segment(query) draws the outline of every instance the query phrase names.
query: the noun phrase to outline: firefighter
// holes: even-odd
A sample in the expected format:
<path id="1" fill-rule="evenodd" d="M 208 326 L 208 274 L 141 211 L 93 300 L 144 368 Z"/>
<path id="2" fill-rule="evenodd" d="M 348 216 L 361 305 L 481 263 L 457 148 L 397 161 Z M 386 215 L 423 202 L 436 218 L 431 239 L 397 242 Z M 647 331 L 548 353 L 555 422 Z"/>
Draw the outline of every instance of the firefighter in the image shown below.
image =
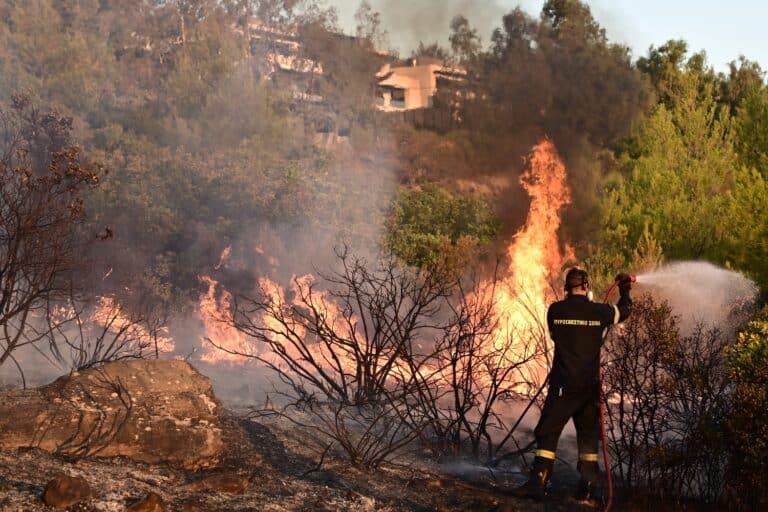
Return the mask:
<path id="1" fill-rule="evenodd" d="M 553 363 L 549 378 L 548 394 L 538 423 L 534 431 L 537 447 L 529 479 L 525 484 L 513 490 L 513 494 L 519 497 L 542 499 L 554 465 L 558 440 L 565 425 L 572 417 L 576 429 L 579 458 L 577 467 L 581 476 L 576 496 L 578 500 L 593 500 L 599 486 L 598 445 L 600 426 L 599 407 L 600 387 L 599 378 L 600 352 L 605 328 L 625 320 L 629 316 L 632 302 L 630 296 L 632 277 L 627 274 L 619 274 L 616 278 L 620 292 L 620 299 L 616 305 L 591 302 L 590 297 L 588 275 L 583 269 L 573 268 L 566 274 L 565 285 L 566 298 L 550 305 L 547 315 L 547 323 L 555 348 Z"/>

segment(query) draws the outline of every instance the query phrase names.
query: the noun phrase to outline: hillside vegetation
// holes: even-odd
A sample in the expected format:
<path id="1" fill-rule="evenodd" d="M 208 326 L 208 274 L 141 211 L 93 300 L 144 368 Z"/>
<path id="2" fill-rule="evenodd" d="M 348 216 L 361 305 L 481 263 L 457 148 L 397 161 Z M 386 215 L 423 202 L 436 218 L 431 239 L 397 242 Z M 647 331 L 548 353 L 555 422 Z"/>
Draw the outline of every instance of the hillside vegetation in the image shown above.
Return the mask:
<path id="1" fill-rule="evenodd" d="M 221 287 L 234 295 L 253 293 L 264 275 L 286 284 L 293 277 L 347 261 L 355 263 L 333 275 L 352 290 L 384 284 L 387 292 L 368 301 L 386 313 L 389 300 L 405 289 L 421 300 L 419 284 L 432 293 L 434 304 L 453 299 L 467 274 L 489 275 L 524 221 L 530 200 L 518 181 L 531 147 L 546 136 L 565 161 L 571 194 L 559 235 L 589 270 L 596 288 L 604 288 L 620 268 L 640 273 L 666 260 L 705 260 L 743 273 L 768 292 L 768 87 L 760 64 L 737 55 L 725 73 L 715 72 L 705 56 L 680 40 L 661 41 L 640 57 L 613 41 L 580 0 L 547 0 L 539 17 L 512 8 L 486 43 L 461 15 L 453 20 L 448 42 L 420 44 L 413 55 L 437 57 L 466 70 L 466 79 L 437 91 L 432 108 L 448 126 L 418 128 L 401 116 L 387 116 L 375 109 L 376 72 L 383 63 L 399 61 L 377 50 L 387 39 L 378 15 L 364 1 L 358 11 L 356 37 L 341 35 L 334 12 L 313 0 L 0 0 L 0 331 L 0 366 L 23 368 L 12 353 L 23 345 L 50 346 L 51 358 L 61 362 L 61 303 L 79 328 L 81 313 L 100 296 L 124 307 L 111 318 L 142 318 L 155 341 L 142 345 L 139 356 L 159 355 L 158 334 L 166 322 L 192 311 L 214 270 Z M 653 389 L 654 408 L 687 423 L 677 446 L 667 442 L 668 424 L 648 423 L 658 439 L 614 449 L 648 471 L 623 475 L 625 486 L 716 502 L 725 498 L 745 508 L 766 502 L 766 483 L 760 480 L 766 462 L 766 312 L 758 313 L 740 334 L 717 332 L 680 333 L 669 307 L 645 299 L 635 329 L 641 344 L 616 356 L 647 364 L 668 387 Z M 104 332 L 93 344 L 65 340 L 83 367 L 130 356 L 127 341 L 108 343 Z M 271 60 L 276 42 L 262 34 L 280 34 L 296 43 L 313 72 L 277 72 Z M 326 308 L 314 309 L 312 282 L 298 317 L 323 336 Z M 474 329 L 471 339 L 489 335 L 493 327 L 475 324 L 469 302 L 450 329 Z M 345 315 L 354 318 L 363 302 L 348 294 Z M 431 327 L 445 310 L 426 301 Z M 486 424 L 471 435 L 478 456 Z M 462 448 L 462 427 L 455 425 L 454 448 Z M 667 488 L 660 485 L 684 473 L 690 475 Z M 405 394 L 392 417 L 412 402 Z M 333 251 L 347 246 L 360 260 Z M 462 335 L 450 348 L 464 351 Z"/>

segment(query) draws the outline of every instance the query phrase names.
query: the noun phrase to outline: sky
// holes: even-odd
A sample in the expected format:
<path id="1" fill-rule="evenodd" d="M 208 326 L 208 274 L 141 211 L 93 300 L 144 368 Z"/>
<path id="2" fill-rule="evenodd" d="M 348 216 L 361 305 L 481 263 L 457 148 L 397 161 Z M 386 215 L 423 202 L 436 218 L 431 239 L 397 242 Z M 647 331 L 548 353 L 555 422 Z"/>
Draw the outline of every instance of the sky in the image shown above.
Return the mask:
<path id="1" fill-rule="evenodd" d="M 606 29 L 609 40 L 629 45 L 635 59 L 646 54 L 650 45 L 659 46 L 670 39 L 685 39 L 691 51 L 705 50 L 710 64 L 718 71 L 726 71 L 730 61 L 735 60 L 741 55 L 759 63 L 764 69 L 768 69 L 768 1 L 753 0 L 594 0 L 587 0 L 596 19 Z M 461 12 L 482 34 L 484 43 L 488 43 L 491 31 L 500 24 L 502 15 L 518 5 L 530 14 L 537 17 L 545 0 L 368 0 L 375 10 L 381 12 L 383 23 L 390 36 L 390 42 L 403 56 L 407 56 L 420 40 L 430 43 L 437 41 L 447 46 L 448 25 L 452 17 Z M 327 0 L 328 4 L 338 8 L 340 25 L 347 31 L 354 32 L 354 13 L 361 0 Z"/>

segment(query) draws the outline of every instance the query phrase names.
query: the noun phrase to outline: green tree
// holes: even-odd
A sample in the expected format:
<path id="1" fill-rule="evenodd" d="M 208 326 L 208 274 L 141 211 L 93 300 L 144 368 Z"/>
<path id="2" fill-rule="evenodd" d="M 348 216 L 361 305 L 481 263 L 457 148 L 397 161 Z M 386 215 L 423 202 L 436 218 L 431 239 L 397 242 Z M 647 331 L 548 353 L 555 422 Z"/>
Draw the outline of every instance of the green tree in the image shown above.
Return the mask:
<path id="1" fill-rule="evenodd" d="M 535 20 L 518 8 L 503 17 L 503 28 L 496 30 L 492 37 L 490 51 L 484 52 L 469 67 L 469 89 L 473 91 L 472 96 L 464 100 L 459 115 L 481 152 L 506 162 L 525 154 L 542 134 L 549 136 L 566 158 L 573 156 L 574 161 L 595 162 L 597 149 L 614 143 L 626 135 L 633 122 L 646 106 L 647 93 L 640 73 L 631 67 L 628 48 L 607 41 L 603 30 L 592 17 L 588 6 L 576 0 L 547 2 L 539 20 Z M 594 169 L 579 165 L 568 167 L 575 182 L 591 181 L 586 175 L 594 173 Z M 574 197 L 580 208 L 584 197 Z M 580 194 L 580 187 L 572 187 Z"/>
<path id="2" fill-rule="evenodd" d="M 669 259 L 703 258 L 744 271 L 764 286 L 768 285 L 768 267 L 765 263 L 768 214 L 764 199 L 767 193 L 765 178 L 756 169 L 763 170 L 768 117 L 759 69 L 743 59 L 739 68 L 733 65 L 729 79 L 715 77 L 702 53 L 686 59 L 687 45 L 682 41 L 671 41 L 658 49 L 651 48 L 648 57 L 640 60 L 637 65 L 648 74 L 657 92 L 659 103 L 628 140 L 618 162 L 624 174 L 607 181 L 605 194 L 601 202 L 602 225 L 606 227 L 599 236 L 607 254 L 623 254 L 623 261 L 630 261 L 636 243 L 648 236 L 662 247 Z M 738 104 L 736 119 L 728 106 Z M 731 96 L 723 96 L 726 89 Z"/>
<path id="3" fill-rule="evenodd" d="M 66 29 L 61 15 L 50 0 L 32 0 L 15 4 L 7 21 L 8 27 L 4 44 L 10 53 L 10 68 L 5 70 L 16 75 L 10 79 L 13 89 L 30 89 L 47 100 L 61 104 L 73 110 L 83 112 L 95 108 L 100 97 L 113 89 L 114 58 L 107 45 L 97 34 L 87 31 L 71 31 Z"/>
<path id="4" fill-rule="evenodd" d="M 658 48 L 651 46 L 647 55 L 638 59 L 636 67 L 649 78 L 656 94 L 657 101 L 663 104 L 670 110 L 676 107 L 678 101 L 684 101 L 690 98 L 690 90 L 691 80 L 695 80 L 700 99 L 705 101 L 714 97 L 715 93 L 719 91 L 720 83 L 719 78 L 714 72 L 711 67 L 707 66 L 705 52 L 699 52 L 688 56 L 688 44 L 683 40 L 670 40 Z"/>
<path id="5" fill-rule="evenodd" d="M 420 41 L 417 49 L 413 51 L 412 56 L 415 57 L 424 57 L 438 59 L 442 61 L 448 61 L 450 57 L 449 52 L 437 42 L 426 44 L 422 41 Z"/>
<path id="6" fill-rule="evenodd" d="M 717 106 L 711 95 L 699 96 L 699 76 L 696 72 L 681 75 L 671 107 L 662 102 L 640 126 L 620 158 L 620 164 L 627 174 L 608 186 L 602 202 L 603 240 L 619 252 L 623 249 L 628 260 L 635 245 L 647 228 L 669 258 L 713 258 L 729 234 L 728 193 L 734 188 L 737 159 L 730 140 L 727 120 L 717 113 Z"/>
<path id="7" fill-rule="evenodd" d="M 376 82 L 376 73 L 384 59 L 374 52 L 376 35 L 374 27 L 363 29 L 364 39 L 360 40 L 351 39 L 333 32 L 331 28 L 319 22 L 313 22 L 302 26 L 301 35 L 304 42 L 303 55 L 307 62 L 322 69 L 322 73 L 315 74 L 311 79 L 310 91 L 323 99 L 324 109 L 312 108 L 308 115 L 319 125 L 325 124 L 333 132 L 339 134 L 346 133 L 359 134 L 362 129 L 371 124 L 374 113 L 374 93 Z"/>
<path id="8" fill-rule="evenodd" d="M 768 506 L 768 485 L 764 477 L 768 468 L 768 416 L 765 412 L 768 408 L 768 308 L 764 308 L 739 336 L 738 341 L 727 353 L 728 362 L 727 371 L 735 386 L 731 400 L 731 413 L 727 421 L 731 458 L 729 462 L 728 479 L 726 483 L 729 491 L 729 502 L 742 510 L 759 510 Z"/>
<path id="9" fill-rule="evenodd" d="M 745 97 L 735 120 L 736 148 L 744 165 L 758 170 L 764 178 L 768 180 L 768 89 L 754 87 Z"/>
<path id="10" fill-rule="evenodd" d="M 466 17 L 458 15 L 452 19 L 450 26 L 451 32 L 449 40 L 453 54 L 459 62 L 468 62 L 477 56 L 481 49 L 481 40 L 477 30 L 471 27 Z"/>
<path id="11" fill-rule="evenodd" d="M 221 10 L 216 10 L 195 26 L 194 30 L 188 29 L 187 43 L 178 52 L 173 70 L 165 84 L 167 93 L 172 104 L 176 105 L 183 116 L 190 117 L 196 115 L 205 105 L 209 95 L 215 91 L 226 77 L 231 74 L 236 62 L 242 58 L 241 43 L 238 37 L 231 29 L 229 20 Z"/>
<path id="12" fill-rule="evenodd" d="M 558 38 L 564 40 L 580 41 L 589 44 L 607 44 L 606 30 L 600 26 L 594 18 L 588 5 L 579 0 L 547 0 L 542 7 L 542 18 L 548 22 L 554 30 Z"/>
<path id="13" fill-rule="evenodd" d="M 499 231 L 499 226 L 491 207 L 483 198 L 464 195 L 456 195 L 433 185 L 420 190 L 410 190 L 402 192 L 394 202 L 387 228 L 385 246 L 409 265 L 422 266 L 436 263 L 442 258 L 457 259 L 448 254 L 453 246 L 463 253 L 492 241 Z"/>
<path id="14" fill-rule="evenodd" d="M 736 115 L 738 109 L 746 98 L 752 91 L 763 88 L 765 75 L 758 63 L 749 60 L 740 55 L 737 66 L 737 61 L 731 61 L 729 64 L 729 75 L 721 80 L 720 101 L 726 105 L 732 115 Z"/>
<path id="15" fill-rule="evenodd" d="M 373 48 L 382 49 L 388 45 L 388 33 L 382 26 L 380 13 L 373 10 L 371 4 L 366 0 L 362 0 L 354 15 L 356 26 L 355 32 L 357 37 L 369 41 Z"/>
<path id="16" fill-rule="evenodd" d="M 737 172 L 734 190 L 728 196 L 728 209 L 722 221 L 727 227 L 727 235 L 717 259 L 722 262 L 745 272 L 759 284 L 763 290 L 768 290 L 768 218 L 768 182 L 763 175 L 751 168 L 741 167 Z"/>

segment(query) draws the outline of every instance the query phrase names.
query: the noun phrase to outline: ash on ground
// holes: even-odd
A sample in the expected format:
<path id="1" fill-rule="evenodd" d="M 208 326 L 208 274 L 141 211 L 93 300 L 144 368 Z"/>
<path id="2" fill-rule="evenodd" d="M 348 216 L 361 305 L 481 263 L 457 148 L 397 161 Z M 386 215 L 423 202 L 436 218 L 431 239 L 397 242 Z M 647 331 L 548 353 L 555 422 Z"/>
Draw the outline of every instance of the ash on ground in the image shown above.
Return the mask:
<path id="1" fill-rule="evenodd" d="M 152 492 L 159 494 L 169 511 L 189 512 L 290 511 L 418 512 L 479 511 L 562 511 L 595 510 L 577 505 L 570 497 L 573 478 L 565 464 L 551 494 L 542 504 L 504 496 L 502 489 L 509 483 L 520 483 L 523 478 L 518 469 L 508 468 L 496 484 L 483 468 L 468 462 L 461 464 L 438 464 L 415 456 L 404 465 L 390 465 L 374 470 L 358 469 L 335 457 L 327 457 L 323 465 L 318 469 L 318 454 L 310 451 L 307 436 L 289 424 L 275 420 L 258 422 L 227 414 L 221 421 L 227 446 L 221 463 L 217 468 L 194 472 L 166 465 L 150 465 L 123 458 L 90 458 L 78 460 L 54 455 L 35 449 L 0 450 L 0 511 L 48 512 L 52 510 L 43 504 L 41 498 L 46 483 L 60 473 L 84 477 L 95 490 L 93 499 L 68 511 L 97 512 L 123 511 Z M 644 510 L 635 506 L 618 505 L 613 510 Z M 655 506 L 654 511 L 666 510 Z"/>

